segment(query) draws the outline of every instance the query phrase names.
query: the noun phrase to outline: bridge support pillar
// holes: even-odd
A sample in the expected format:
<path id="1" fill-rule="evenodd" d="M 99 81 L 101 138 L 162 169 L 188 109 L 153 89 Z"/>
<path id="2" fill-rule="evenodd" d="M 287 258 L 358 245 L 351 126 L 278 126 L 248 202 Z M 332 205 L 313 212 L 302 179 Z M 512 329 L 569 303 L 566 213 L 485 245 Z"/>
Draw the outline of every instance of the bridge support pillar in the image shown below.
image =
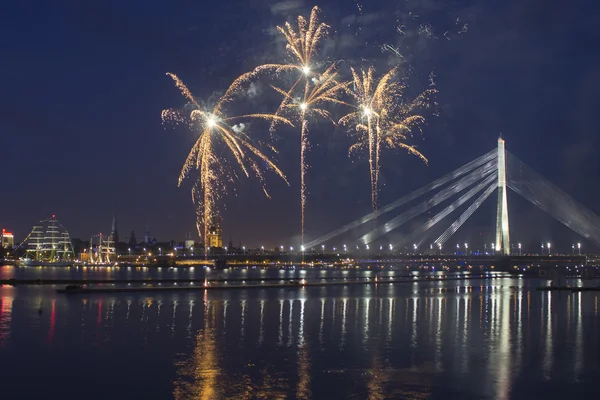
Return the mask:
<path id="1" fill-rule="evenodd" d="M 498 196 L 497 211 L 496 232 L 495 251 L 503 255 L 510 255 L 511 249 L 510 245 L 509 232 L 508 206 L 507 201 L 506 172 L 505 141 L 499 137 L 498 142 L 497 166 L 498 172 Z"/>

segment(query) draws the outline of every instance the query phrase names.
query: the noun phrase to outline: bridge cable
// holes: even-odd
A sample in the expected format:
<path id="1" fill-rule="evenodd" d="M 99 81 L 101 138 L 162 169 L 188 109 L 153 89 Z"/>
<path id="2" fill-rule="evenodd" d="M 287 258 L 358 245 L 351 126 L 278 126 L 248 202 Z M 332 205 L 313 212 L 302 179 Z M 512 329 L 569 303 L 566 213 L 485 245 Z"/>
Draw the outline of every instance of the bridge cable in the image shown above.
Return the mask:
<path id="1" fill-rule="evenodd" d="M 569 228 L 585 238 L 600 244 L 600 217 L 588 209 L 528 166 L 513 155 L 507 152 L 507 178 L 508 187 L 538 207 Z"/>
<path id="2" fill-rule="evenodd" d="M 468 175 L 462 178 L 458 181 L 439 192 L 431 198 L 427 199 L 382 225 L 376 228 L 364 235 L 359 239 L 363 244 L 368 244 L 382 236 L 387 234 L 417 216 L 425 212 L 464 190 L 493 173 L 497 172 L 497 165 L 496 161 L 491 161 L 478 168 Z M 495 173 L 491 178 L 498 177 Z"/>
<path id="3" fill-rule="evenodd" d="M 470 205 L 461 216 L 441 235 L 433 242 L 436 246 L 444 244 L 466 221 L 497 188 L 497 184 L 493 183 L 483 194 Z"/>
<path id="4" fill-rule="evenodd" d="M 383 207 L 352 222 L 345 225 L 344 226 L 305 244 L 305 248 L 309 249 L 317 246 L 352 229 L 356 228 L 380 216 L 401 206 L 426 194 L 431 191 L 436 189 L 472 171 L 477 168 L 482 166 L 497 158 L 497 150 L 495 149 L 462 166 L 442 177 Z"/>
<path id="5" fill-rule="evenodd" d="M 414 241 L 413 238 L 423 234 L 436 225 L 446 217 L 455 211 L 476 195 L 483 190 L 487 190 L 481 195 L 484 196 L 488 191 L 493 192 L 497 185 L 496 182 L 497 178 L 497 174 L 493 174 L 465 193 L 421 226 L 411 233 L 408 237 L 397 243 L 397 246 L 401 247 L 410 241 Z M 419 244 L 419 247 L 422 243 L 422 240 Z"/>

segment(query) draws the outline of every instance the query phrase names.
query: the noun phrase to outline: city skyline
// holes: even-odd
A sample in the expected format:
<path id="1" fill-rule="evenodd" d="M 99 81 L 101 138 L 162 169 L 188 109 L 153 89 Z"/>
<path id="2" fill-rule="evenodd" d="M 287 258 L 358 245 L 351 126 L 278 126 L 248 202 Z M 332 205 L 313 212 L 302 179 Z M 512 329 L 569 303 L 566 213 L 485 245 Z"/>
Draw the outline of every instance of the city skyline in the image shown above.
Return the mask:
<path id="1" fill-rule="evenodd" d="M 282 13 L 276 4 L 231 12 L 234 21 L 243 21 L 249 11 L 254 23 L 245 42 L 223 47 L 233 36 L 221 30 L 216 41 L 198 43 L 207 55 L 216 52 L 208 66 L 204 58 L 188 51 L 204 33 L 201 21 L 180 18 L 185 10 L 174 9 L 168 17 L 155 10 L 130 21 L 132 30 L 123 29 L 135 9 L 124 7 L 120 12 L 102 4 L 66 10 L 59 6 L 49 12 L 66 16 L 62 28 L 46 36 L 35 33 L 51 26 L 50 18 L 6 47 L 11 59 L 1 67 L 7 75 L 16 78 L 7 84 L 5 114 L 0 130 L 8 148 L 24 148 L 25 152 L 7 152 L 5 161 L 17 171 L 6 178 L 12 194 L 1 198 L 2 226 L 23 238 L 35 222 L 55 213 L 75 237 L 85 238 L 97 232 L 109 232 L 112 213 L 118 212 L 122 235 L 134 228 L 140 237 L 147 222 L 163 237 L 176 238 L 196 230 L 188 190 L 175 188 L 178 169 L 194 136 L 190 132 L 165 130 L 159 122 L 160 109 L 182 103 L 163 74 L 170 69 L 186 77 L 193 90 L 207 96 L 222 89 L 230 79 L 264 60 L 272 38 L 265 32 L 282 20 L 311 9 L 311 2 L 294 2 L 299 6 Z M 591 45 L 583 40 L 591 26 L 590 19 L 569 3 L 562 3 L 563 13 L 581 21 L 575 26 L 549 12 L 533 26 L 520 16 L 536 9 L 532 4 L 510 3 L 504 7 L 464 2 L 449 10 L 468 26 L 467 32 L 426 8 L 410 3 L 402 11 L 384 1 L 364 5 L 360 12 L 353 3 L 336 10 L 326 1 L 320 5 L 343 54 L 351 55 L 356 31 L 373 41 L 358 50 L 379 65 L 397 56 L 381 50 L 382 45 L 402 44 L 393 22 L 386 31 L 378 31 L 370 22 L 352 23 L 370 16 L 383 26 L 387 21 L 378 9 L 407 13 L 418 9 L 421 20 L 431 24 L 431 38 L 426 31 L 418 48 L 410 50 L 410 61 L 402 64 L 417 71 L 410 79 L 415 88 L 427 87 L 432 76 L 440 93 L 440 115 L 429 120 L 418 148 L 429 157 L 429 167 L 400 153 L 388 156 L 382 168 L 381 204 L 385 204 L 438 177 L 492 147 L 499 133 L 506 137 L 508 149 L 593 211 L 599 188 L 585 184 L 599 174 L 593 151 L 597 123 L 590 96 L 600 81 L 595 78 L 592 61 L 599 56 L 585 52 Z M 318 124 L 309 156 L 313 167 L 308 172 L 312 200 L 307 207 L 307 236 L 316 237 L 370 211 L 367 160 L 346 157 L 348 138 L 338 129 Z M 246 242 L 256 236 L 257 245 L 271 243 L 274 247 L 282 236 L 296 242 L 300 232 L 296 193 L 297 135 L 289 132 L 289 139 L 282 140 L 279 160 L 292 185 L 272 183 L 272 200 L 263 199 L 260 188 L 242 181 L 225 203 L 224 237 Z M 514 202 L 509 193 L 512 220 L 522 219 L 523 233 L 568 245 L 575 240 L 548 218 Z M 494 212 L 480 210 L 473 225 L 462 228 L 474 237 L 485 225 L 493 235 Z M 152 25 L 164 26 L 173 17 L 183 30 L 164 28 L 166 39 L 181 39 L 172 47 L 150 35 Z M 19 21 L 38 18 L 17 4 L 12 6 L 16 17 L 1 28 L 22 31 Z M 38 52 L 35 64 L 22 49 L 54 48 L 65 40 L 74 45 L 59 53 Z M 39 119 L 24 118 L 32 92 L 34 100 L 47 105 Z M 94 114 L 76 99 L 83 78 L 88 86 L 86 99 L 94 102 Z M 512 22 L 515 34 L 507 36 L 499 26 L 504 19 Z M 221 13 L 220 5 L 210 5 L 201 18 Z M 385 32 L 388 43 L 376 40 L 372 31 Z M 124 85 L 113 83 L 125 71 L 129 71 Z M 154 56 L 157 49 L 173 56 L 163 60 Z M 548 46 L 538 46 L 541 31 Z M 105 15 L 117 14 L 117 20 L 109 23 Z M 230 59 L 249 60 L 232 66 Z M 60 80 L 49 79 L 59 71 Z M 131 43 L 139 45 L 131 55 Z M 527 54 L 535 47 L 536 57 Z M 553 63 L 556 58 L 569 63 Z"/>

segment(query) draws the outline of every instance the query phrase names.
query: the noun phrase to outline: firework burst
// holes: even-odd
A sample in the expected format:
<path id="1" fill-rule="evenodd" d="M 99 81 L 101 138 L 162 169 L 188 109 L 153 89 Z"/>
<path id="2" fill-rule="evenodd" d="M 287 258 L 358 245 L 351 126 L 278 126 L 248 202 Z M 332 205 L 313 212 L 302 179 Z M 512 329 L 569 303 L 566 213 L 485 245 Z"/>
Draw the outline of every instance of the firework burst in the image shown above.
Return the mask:
<path id="1" fill-rule="evenodd" d="M 270 114 L 250 114 L 238 116 L 229 116 L 224 113 L 224 105 L 232 99 L 232 94 L 239 85 L 239 78 L 229 87 L 224 96 L 219 99 L 212 108 L 204 107 L 198 102 L 184 83 L 175 74 L 167 73 L 174 81 L 177 87 L 194 108 L 188 116 L 173 110 L 166 110 L 162 112 L 163 121 L 181 122 L 188 119 L 193 129 L 197 129 L 200 133 L 183 166 L 179 179 L 179 186 L 193 168 L 199 171 L 199 180 L 193 185 L 192 198 L 197 207 L 197 223 L 198 233 L 206 239 L 209 226 L 219 215 L 218 201 L 226 192 L 227 185 L 238 177 L 236 167 L 247 177 L 254 176 L 258 178 L 267 197 L 269 197 L 265 184 L 264 171 L 261 164 L 268 170 L 273 171 L 287 183 L 285 175 L 252 141 L 244 130 L 245 126 L 241 121 L 252 119 L 259 119 L 271 122 L 275 121 L 294 126 L 289 120 L 281 116 Z M 226 158 L 221 154 L 217 155 L 215 150 L 226 148 L 233 157 Z"/>
<path id="2" fill-rule="evenodd" d="M 309 147 L 308 133 L 309 119 L 313 117 L 322 117 L 335 123 L 330 114 L 323 106 L 327 103 L 342 103 L 337 97 L 346 88 L 347 84 L 336 81 L 337 75 L 333 65 L 327 68 L 323 73 L 319 73 L 313 58 L 316 54 L 320 41 L 326 37 L 328 25 L 319 21 L 319 9 L 316 5 L 311 11 L 308 21 L 302 16 L 298 16 L 296 27 L 289 23 L 276 27 L 286 40 L 286 50 L 292 61 L 286 64 L 267 64 L 259 66 L 253 71 L 245 75 L 243 79 L 247 80 L 266 72 L 270 72 L 276 75 L 282 72 L 296 72 L 297 76 L 294 83 L 288 89 L 272 86 L 283 98 L 277 110 L 274 115 L 280 116 L 292 112 L 298 117 L 301 127 L 300 165 L 301 183 L 300 193 L 301 205 L 301 224 L 302 244 L 304 243 L 305 223 L 305 211 L 307 195 L 306 184 L 306 174 L 307 170 L 306 153 Z M 273 120 L 271 126 L 271 133 L 279 120 Z"/>
<path id="3" fill-rule="evenodd" d="M 307 170 L 306 153 L 309 147 L 308 132 L 309 120 L 320 117 L 335 123 L 329 111 L 323 106 L 333 103 L 349 105 L 337 97 L 346 90 L 352 82 L 338 82 L 335 69 L 335 65 L 331 65 L 321 74 L 305 81 L 304 88 L 300 95 L 296 97 L 293 91 L 287 91 L 277 87 L 272 86 L 274 90 L 281 94 L 283 98 L 282 104 L 277 112 L 285 114 L 291 112 L 299 119 L 301 126 L 301 158 L 300 163 L 301 181 L 300 196 L 301 200 L 302 236 L 302 245 L 304 242 L 305 208 L 307 195 L 306 186 L 306 174 Z"/>
<path id="4" fill-rule="evenodd" d="M 339 124 L 354 127 L 357 133 L 357 142 L 348 149 L 350 154 L 364 151 L 368 153 L 370 171 L 372 208 L 376 211 L 378 207 L 380 156 L 382 147 L 395 148 L 401 148 L 427 162 L 426 157 L 413 146 L 406 143 L 408 137 L 412 135 L 415 130 L 420 130 L 425 118 L 414 113 L 419 109 L 430 107 L 432 97 L 437 91 L 433 89 L 427 90 L 410 102 L 405 101 L 403 95 L 406 87 L 393 79 L 398 69 L 393 68 L 375 83 L 374 76 L 374 70 L 371 66 L 367 71 L 362 70 L 358 72 L 351 68 L 353 89 L 348 91 L 355 101 L 352 111 L 340 119 Z"/>

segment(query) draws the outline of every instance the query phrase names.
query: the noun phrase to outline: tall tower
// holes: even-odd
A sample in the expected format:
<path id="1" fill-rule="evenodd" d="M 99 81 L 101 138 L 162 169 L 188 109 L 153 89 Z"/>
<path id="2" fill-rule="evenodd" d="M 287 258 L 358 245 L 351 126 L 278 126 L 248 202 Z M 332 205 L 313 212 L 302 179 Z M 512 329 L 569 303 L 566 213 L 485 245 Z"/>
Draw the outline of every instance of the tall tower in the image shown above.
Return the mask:
<path id="1" fill-rule="evenodd" d="M 497 167 L 498 171 L 498 192 L 497 213 L 496 236 L 495 248 L 496 252 L 506 255 L 510 255 L 511 247 L 510 248 L 509 230 L 508 207 L 507 201 L 506 176 L 505 141 L 499 137 L 498 142 Z"/>
<path id="2" fill-rule="evenodd" d="M 150 243 L 150 239 L 148 223 L 147 222 L 145 232 L 144 241 L 146 244 Z"/>
<path id="3" fill-rule="evenodd" d="M 112 239 L 115 244 L 115 247 L 118 247 L 119 239 L 117 225 L 116 217 L 116 213 L 114 213 L 113 216 L 111 233 Z"/>

